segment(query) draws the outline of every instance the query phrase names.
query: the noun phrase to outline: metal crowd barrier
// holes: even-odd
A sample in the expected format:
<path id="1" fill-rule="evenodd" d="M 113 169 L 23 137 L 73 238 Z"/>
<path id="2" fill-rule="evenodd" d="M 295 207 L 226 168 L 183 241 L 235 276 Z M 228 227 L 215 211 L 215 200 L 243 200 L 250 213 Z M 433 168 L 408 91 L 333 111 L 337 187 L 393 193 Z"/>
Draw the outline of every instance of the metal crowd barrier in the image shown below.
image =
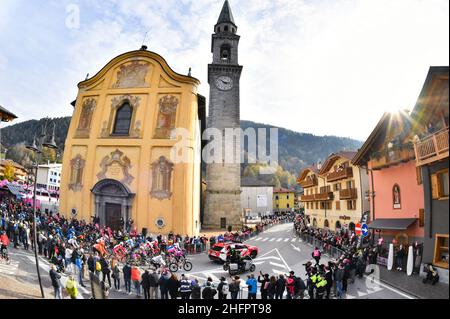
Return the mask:
<path id="1" fill-rule="evenodd" d="M 317 247 L 332 258 L 334 259 L 338 259 L 343 255 L 346 253 L 342 250 L 336 247 L 326 243 L 308 234 L 299 232 L 297 230 L 297 236 L 299 236 L 302 241 L 314 247 Z"/>

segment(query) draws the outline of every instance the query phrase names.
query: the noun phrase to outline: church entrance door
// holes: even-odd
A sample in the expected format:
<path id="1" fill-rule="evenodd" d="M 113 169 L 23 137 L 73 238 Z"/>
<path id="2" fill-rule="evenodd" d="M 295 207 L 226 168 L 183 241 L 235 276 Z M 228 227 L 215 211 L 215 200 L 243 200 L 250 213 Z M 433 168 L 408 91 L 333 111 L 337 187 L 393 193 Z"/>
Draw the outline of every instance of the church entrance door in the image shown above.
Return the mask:
<path id="1" fill-rule="evenodd" d="M 92 190 L 91 190 L 95 197 L 96 211 L 96 215 L 100 220 L 100 225 L 109 227 L 113 230 L 123 230 L 123 225 L 121 225 L 121 217 L 125 221 L 131 217 L 132 203 L 133 199 L 135 196 L 126 185 L 116 180 L 108 179 L 103 179 L 96 184 Z"/>
<path id="2" fill-rule="evenodd" d="M 122 208 L 120 204 L 106 203 L 105 206 L 105 225 L 109 227 L 114 231 L 115 230 L 120 230 L 121 228 L 120 218 L 122 217 L 122 211 L 121 213 Z"/>

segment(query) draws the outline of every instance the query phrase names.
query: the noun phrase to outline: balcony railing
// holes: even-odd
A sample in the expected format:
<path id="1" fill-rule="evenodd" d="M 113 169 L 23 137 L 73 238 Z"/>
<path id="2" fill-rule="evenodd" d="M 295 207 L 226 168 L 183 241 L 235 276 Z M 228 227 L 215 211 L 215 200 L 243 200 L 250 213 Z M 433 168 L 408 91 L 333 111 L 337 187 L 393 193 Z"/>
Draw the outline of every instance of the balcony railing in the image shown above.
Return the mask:
<path id="1" fill-rule="evenodd" d="M 300 201 L 304 202 L 308 202 L 316 200 L 315 199 L 315 195 L 303 195 L 300 197 Z"/>
<path id="2" fill-rule="evenodd" d="M 339 180 L 353 177 L 353 171 L 352 167 L 347 167 L 340 171 L 329 173 L 327 177 L 327 182 L 331 182 Z"/>
<path id="3" fill-rule="evenodd" d="M 421 140 L 414 143 L 414 147 L 416 158 L 416 162 L 417 166 L 421 166 L 435 162 L 449 157 L 449 128 L 446 128 L 429 136 Z"/>
<path id="4" fill-rule="evenodd" d="M 306 188 L 316 186 L 318 185 L 318 181 L 316 177 L 312 178 L 311 177 L 307 177 L 305 180 L 299 183 L 302 188 Z"/>
<path id="5" fill-rule="evenodd" d="M 377 170 L 388 167 L 392 165 L 396 165 L 403 162 L 407 162 L 415 158 L 414 150 L 405 148 L 401 150 L 383 151 L 381 156 L 376 158 L 371 158 L 372 169 Z"/>
<path id="6" fill-rule="evenodd" d="M 357 197 L 357 190 L 356 188 L 353 188 L 349 189 L 344 189 L 340 190 L 339 194 L 340 200 L 351 199 L 356 199 Z"/>
<path id="7" fill-rule="evenodd" d="M 315 199 L 316 201 L 320 201 L 333 200 L 334 198 L 334 193 L 332 192 L 326 192 L 328 193 L 323 193 L 315 194 Z"/>

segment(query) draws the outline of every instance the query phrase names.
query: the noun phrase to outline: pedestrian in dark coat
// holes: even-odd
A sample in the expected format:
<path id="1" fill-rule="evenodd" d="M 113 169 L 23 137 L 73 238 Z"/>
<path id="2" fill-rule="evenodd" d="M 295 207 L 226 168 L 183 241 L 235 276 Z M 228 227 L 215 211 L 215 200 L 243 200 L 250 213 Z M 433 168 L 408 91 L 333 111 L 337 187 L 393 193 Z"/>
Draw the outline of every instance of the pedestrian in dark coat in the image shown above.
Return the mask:
<path id="1" fill-rule="evenodd" d="M 283 275 L 279 275 L 279 277 L 276 282 L 276 299 L 283 299 L 283 295 L 285 291 L 286 287 L 286 280 Z"/>
<path id="2" fill-rule="evenodd" d="M 326 290 L 326 299 L 330 299 L 331 289 L 333 286 L 333 273 L 330 267 L 328 266 L 326 267 L 325 268 L 325 280 L 327 281 Z"/>
<path id="3" fill-rule="evenodd" d="M 261 293 L 261 299 L 267 299 L 268 297 L 268 288 L 269 276 L 268 274 L 264 274 L 264 276 L 260 271 L 260 276 L 258 276 L 258 280 L 257 281 L 262 284 L 261 285 L 260 291 Z M 263 279 L 261 279 L 261 278 L 262 274 L 263 276 Z"/>
<path id="4" fill-rule="evenodd" d="M 217 293 L 217 290 L 212 287 L 210 282 L 207 282 L 206 287 L 203 289 L 202 296 L 203 299 L 214 299 L 214 297 Z"/>
<path id="5" fill-rule="evenodd" d="M 147 269 L 145 271 L 141 278 L 141 285 L 143 289 L 144 293 L 144 298 L 146 299 L 150 299 L 150 275 Z"/>
<path id="6" fill-rule="evenodd" d="M 122 270 L 124 279 L 125 286 L 125 290 L 130 296 L 131 294 L 131 268 L 129 264 L 126 264 L 123 268 Z"/>
<path id="7" fill-rule="evenodd" d="M 178 295 L 178 290 L 180 286 L 180 281 L 179 283 L 178 279 L 175 274 L 172 274 L 168 281 L 167 286 L 171 299 L 177 299 Z"/>
<path id="8" fill-rule="evenodd" d="M 107 278 L 109 287 L 111 287 L 111 279 L 110 275 L 111 271 L 109 265 L 109 264 L 105 258 L 103 256 L 100 260 L 102 276 L 102 282 L 105 282 L 105 278 Z"/>
<path id="9" fill-rule="evenodd" d="M 51 281 L 53 289 L 54 287 L 55 299 L 62 299 L 62 293 L 61 284 L 60 280 L 61 276 L 56 270 L 56 266 L 54 265 L 52 265 L 49 274 Z"/>
<path id="10" fill-rule="evenodd" d="M 168 287 L 169 277 L 168 279 L 165 275 L 161 275 L 161 276 L 158 282 L 158 286 L 160 287 L 161 299 L 168 299 Z"/>
<path id="11" fill-rule="evenodd" d="M 192 284 L 191 298 L 194 299 L 201 299 L 201 288 L 197 279 L 195 279 L 193 285 Z"/>

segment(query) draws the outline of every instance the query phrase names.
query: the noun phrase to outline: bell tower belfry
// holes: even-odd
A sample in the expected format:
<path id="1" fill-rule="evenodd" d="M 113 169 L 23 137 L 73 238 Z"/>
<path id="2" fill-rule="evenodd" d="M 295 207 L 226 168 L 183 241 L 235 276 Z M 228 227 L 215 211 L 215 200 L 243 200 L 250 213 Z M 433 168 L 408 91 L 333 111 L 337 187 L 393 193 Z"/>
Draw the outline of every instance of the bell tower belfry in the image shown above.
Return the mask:
<path id="1" fill-rule="evenodd" d="M 236 129 L 240 129 L 240 78 L 243 67 L 238 64 L 238 46 L 240 38 L 237 34 L 237 27 L 228 0 L 224 4 L 212 36 L 212 44 L 213 62 L 208 67 L 208 82 L 210 86 L 210 96 L 208 122 L 208 128 L 219 129 L 222 133 L 222 152 L 221 161 L 207 164 L 206 171 L 206 193 L 205 212 L 203 222 L 203 228 L 216 229 L 230 226 L 234 228 L 242 225 L 241 193 L 240 156 L 240 135 Z M 228 128 L 234 130 L 234 140 L 230 143 L 225 142 L 225 132 Z M 225 155 L 227 151 L 234 155 L 234 161 L 225 160 Z"/>

